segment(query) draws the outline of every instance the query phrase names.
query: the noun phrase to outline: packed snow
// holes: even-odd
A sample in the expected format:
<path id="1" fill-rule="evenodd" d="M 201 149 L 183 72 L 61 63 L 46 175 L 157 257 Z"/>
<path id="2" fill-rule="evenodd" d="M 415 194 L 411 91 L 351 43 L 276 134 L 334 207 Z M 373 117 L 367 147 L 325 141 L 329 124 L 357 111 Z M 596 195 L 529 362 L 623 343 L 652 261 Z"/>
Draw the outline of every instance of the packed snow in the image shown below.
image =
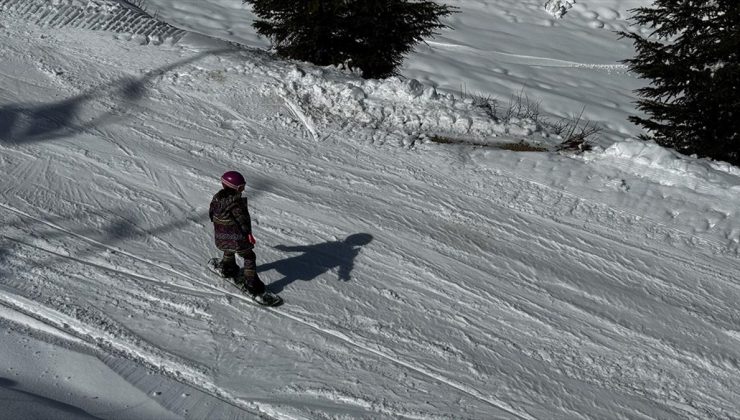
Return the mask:
<path id="1" fill-rule="evenodd" d="M 0 0 L 0 357 L 0 418 L 206 419 L 211 418 L 337 419 L 352 418 L 478 419 L 737 418 L 740 411 L 740 169 L 722 162 L 681 155 L 635 137 L 639 132 L 625 118 L 634 112 L 634 89 L 642 84 L 619 63 L 632 49 L 612 31 L 628 27 L 628 10 L 647 1 L 599 0 L 573 2 L 561 19 L 548 13 L 542 0 L 474 0 L 450 3 L 461 11 L 447 20 L 450 28 L 421 46 L 405 62 L 398 78 L 365 81 L 349 70 L 277 59 L 251 27 L 251 11 L 239 0 L 148 0 L 136 6 L 107 0 Z M 206 260 L 217 255 L 206 210 L 225 170 L 239 170 L 246 176 L 261 278 L 287 302 L 280 308 L 260 308 L 205 267 Z M 604 127 L 590 152 L 556 151 L 562 137 L 531 118 L 494 119 L 479 98 L 496 98 L 500 107 L 522 92 L 538 104 L 544 118 L 579 115 Z M 550 151 L 524 153 L 505 150 L 500 146 L 524 141 Z M 443 145 L 432 140 L 437 136 L 460 140 Z"/>
<path id="2" fill-rule="evenodd" d="M 549 0 L 545 3 L 544 7 L 547 12 L 560 20 L 566 14 L 568 10 L 572 8 L 575 3 L 575 0 Z"/>

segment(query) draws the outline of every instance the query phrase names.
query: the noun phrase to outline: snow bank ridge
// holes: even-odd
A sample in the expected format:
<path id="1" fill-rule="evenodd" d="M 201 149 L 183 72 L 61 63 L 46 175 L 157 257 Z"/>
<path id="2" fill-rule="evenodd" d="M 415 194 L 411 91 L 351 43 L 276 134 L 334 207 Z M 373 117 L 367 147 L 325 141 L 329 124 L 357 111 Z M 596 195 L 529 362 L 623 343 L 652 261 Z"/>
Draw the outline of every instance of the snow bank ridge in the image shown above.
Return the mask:
<path id="1" fill-rule="evenodd" d="M 701 187 L 706 188 L 707 184 L 718 186 L 721 190 L 740 191 L 740 169 L 725 162 L 714 161 L 681 155 L 676 151 L 662 147 L 651 141 L 628 140 L 615 143 L 605 150 L 585 153 L 583 157 L 586 160 L 597 160 L 610 159 L 619 161 L 634 168 L 634 173 L 645 176 L 647 170 L 662 171 L 664 174 L 658 178 L 664 185 L 680 185 L 694 189 Z"/>
<path id="2" fill-rule="evenodd" d="M 398 137 L 405 138 L 422 138 L 432 135 L 472 138 L 483 141 L 506 135 L 520 137 L 538 135 L 548 137 L 547 133 L 532 120 L 500 121 L 475 104 L 473 98 L 459 98 L 452 94 L 439 92 L 432 86 L 424 84 L 414 79 L 405 79 L 394 77 L 382 80 L 366 80 L 331 67 L 296 66 L 286 74 L 274 75 L 280 82 L 280 95 L 294 98 L 298 104 L 314 114 L 317 120 L 333 117 L 342 121 L 351 121 L 362 126 L 374 129 L 382 128 Z"/>
<path id="3" fill-rule="evenodd" d="M 100 0 L 0 0 L 0 12 L 10 14 L 18 18 L 29 20 L 43 27 L 52 27 L 56 28 L 67 27 L 123 33 L 134 35 L 141 37 L 144 43 L 160 44 L 164 42 L 175 43 L 184 36 L 186 32 L 151 17 L 139 9 L 124 2 Z"/>

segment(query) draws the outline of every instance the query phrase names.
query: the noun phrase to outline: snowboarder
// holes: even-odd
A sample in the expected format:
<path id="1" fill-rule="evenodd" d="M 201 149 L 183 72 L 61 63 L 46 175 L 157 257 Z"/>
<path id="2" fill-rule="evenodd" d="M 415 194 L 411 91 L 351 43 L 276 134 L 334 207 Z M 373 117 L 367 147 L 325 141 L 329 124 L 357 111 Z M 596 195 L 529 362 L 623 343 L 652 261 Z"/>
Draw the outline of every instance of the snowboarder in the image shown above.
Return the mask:
<path id="1" fill-rule="evenodd" d="M 238 171 L 228 171 L 221 176 L 222 189 L 215 194 L 210 204 L 209 216 L 214 225 L 216 247 L 223 252 L 223 258 L 214 265 L 223 277 L 231 278 L 258 303 L 265 305 L 273 305 L 282 299 L 266 291 L 265 285 L 257 275 L 256 266 L 256 255 L 253 250 L 256 241 L 252 233 L 251 219 L 249 214 L 247 198 L 242 196 L 246 183 L 244 178 Z M 239 268 L 236 262 L 236 254 L 243 258 L 244 262 L 243 276 L 239 276 Z"/>

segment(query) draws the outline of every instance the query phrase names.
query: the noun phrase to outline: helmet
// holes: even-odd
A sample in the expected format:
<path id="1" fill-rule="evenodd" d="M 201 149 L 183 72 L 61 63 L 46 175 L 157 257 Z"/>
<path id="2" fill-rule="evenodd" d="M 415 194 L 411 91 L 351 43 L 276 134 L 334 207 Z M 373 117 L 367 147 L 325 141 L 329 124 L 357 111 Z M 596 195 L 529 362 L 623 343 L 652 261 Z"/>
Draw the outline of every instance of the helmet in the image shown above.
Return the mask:
<path id="1" fill-rule="evenodd" d="M 245 178 L 237 171 L 228 171 L 221 176 L 221 181 L 224 188 L 228 188 L 236 190 L 242 189 L 246 184 Z"/>
<path id="2" fill-rule="evenodd" d="M 357 234 L 353 234 L 348 236 L 344 241 L 346 243 L 352 246 L 361 246 L 369 244 L 373 240 L 373 236 L 369 234 L 365 233 L 361 233 Z"/>

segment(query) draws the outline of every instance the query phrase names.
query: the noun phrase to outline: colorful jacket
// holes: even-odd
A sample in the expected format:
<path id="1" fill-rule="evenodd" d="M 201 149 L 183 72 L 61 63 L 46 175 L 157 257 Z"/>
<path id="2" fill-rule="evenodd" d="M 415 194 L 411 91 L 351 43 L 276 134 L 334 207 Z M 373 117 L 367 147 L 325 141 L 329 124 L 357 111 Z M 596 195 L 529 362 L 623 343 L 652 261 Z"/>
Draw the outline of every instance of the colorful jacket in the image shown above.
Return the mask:
<path id="1" fill-rule="evenodd" d="M 251 220 L 248 210 L 248 203 L 246 197 L 242 197 L 240 193 L 230 189 L 223 189 L 215 194 L 210 204 L 209 216 L 214 225 L 215 237 L 215 241 L 217 248 L 223 251 L 238 251 L 252 249 L 253 245 L 249 243 L 247 236 L 252 233 Z"/>

